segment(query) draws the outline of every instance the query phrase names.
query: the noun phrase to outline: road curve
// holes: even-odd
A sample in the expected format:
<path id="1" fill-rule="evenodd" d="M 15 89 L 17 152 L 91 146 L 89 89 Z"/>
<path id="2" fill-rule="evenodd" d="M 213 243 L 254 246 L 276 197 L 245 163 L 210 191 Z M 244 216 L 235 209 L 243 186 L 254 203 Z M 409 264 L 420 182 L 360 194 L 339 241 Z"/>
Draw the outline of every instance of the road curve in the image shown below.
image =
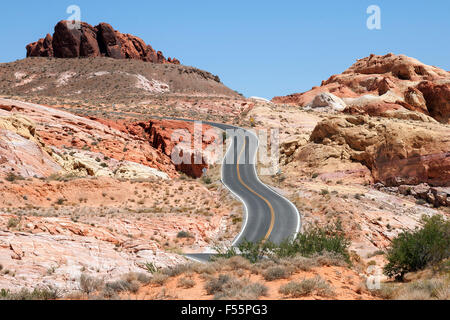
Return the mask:
<path id="1" fill-rule="evenodd" d="M 246 240 L 252 242 L 268 241 L 279 243 L 296 235 L 300 231 L 301 222 L 299 213 L 294 204 L 261 182 L 257 174 L 256 165 L 257 154 L 259 142 L 257 136 L 252 132 L 244 129 L 229 125 L 203 121 L 202 123 L 227 131 L 228 137 L 232 142 L 224 158 L 222 166 L 222 182 L 245 206 L 245 215 L 242 230 L 233 242 L 232 246 L 237 246 Z M 200 261 L 208 261 L 211 254 L 189 254 L 189 258 Z M 193 120 L 174 118 L 168 119 L 193 122 Z"/>

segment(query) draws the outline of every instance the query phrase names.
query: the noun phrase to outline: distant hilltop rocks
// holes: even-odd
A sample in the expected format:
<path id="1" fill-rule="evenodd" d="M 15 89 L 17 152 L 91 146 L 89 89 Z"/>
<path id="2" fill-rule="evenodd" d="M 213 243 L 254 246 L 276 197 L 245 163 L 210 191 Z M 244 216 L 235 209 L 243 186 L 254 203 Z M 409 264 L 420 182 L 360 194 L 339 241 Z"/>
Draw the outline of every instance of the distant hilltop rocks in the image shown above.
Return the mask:
<path id="1" fill-rule="evenodd" d="M 53 35 L 47 34 L 48 36 L 26 46 L 27 53 L 27 57 L 44 57 L 67 58 L 90 57 L 108 57 L 116 59 L 132 59 L 161 64 L 175 64 L 179 65 L 180 61 L 174 58 L 170 58 L 166 59 L 161 51 L 155 51 L 151 46 L 146 44 L 143 40 L 135 36 L 128 34 L 122 34 L 121 32 L 114 30 L 112 26 L 106 23 L 101 23 L 94 27 L 81 21 L 81 29 L 72 29 L 67 21 L 60 21 L 55 27 L 55 31 Z"/>
<path id="2" fill-rule="evenodd" d="M 416 59 L 402 55 L 397 55 L 390 53 L 383 56 L 373 54 L 368 57 L 359 60 L 352 66 L 341 74 L 331 76 L 328 80 L 322 82 L 321 87 L 315 87 L 311 90 L 303 93 L 298 93 L 287 96 L 273 98 L 271 102 L 297 105 L 308 108 L 330 109 L 352 114 L 368 114 L 372 116 L 381 116 L 394 111 L 411 111 L 421 113 L 443 123 L 450 124 L 450 73 L 442 69 L 424 64 Z"/>

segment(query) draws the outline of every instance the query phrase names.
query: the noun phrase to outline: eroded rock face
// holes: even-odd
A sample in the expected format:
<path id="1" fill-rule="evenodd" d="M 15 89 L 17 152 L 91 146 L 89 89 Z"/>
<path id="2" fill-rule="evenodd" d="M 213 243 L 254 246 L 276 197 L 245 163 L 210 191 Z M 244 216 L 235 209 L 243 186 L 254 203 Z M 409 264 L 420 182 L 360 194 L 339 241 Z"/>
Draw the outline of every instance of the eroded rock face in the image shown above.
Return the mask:
<path id="1" fill-rule="evenodd" d="M 367 104 L 372 104 L 370 109 L 377 105 L 382 107 L 386 104 L 397 105 L 397 109 L 429 115 L 439 121 L 445 123 L 449 123 L 450 111 L 450 73 L 436 67 L 426 65 L 415 59 L 402 55 L 395 55 L 391 53 L 383 56 L 373 55 L 359 60 L 352 66 L 341 74 L 332 76 L 327 80 L 322 82 L 321 87 L 314 87 L 309 92 L 295 94 L 284 97 L 275 97 L 272 101 L 276 103 L 282 103 L 299 105 L 303 107 L 310 105 L 315 100 L 325 93 L 332 94 L 342 99 L 349 108 L 357 107 L 363 110 Z M 378 114 L 384 114 L 381 110 Z"/>
<path id="2" fill-rule="evenodd" d="M 430 81 L 425 81 L 418 84 L 418 89 L 423 95 L 426 101 L 429 113 L 440 122 L 449 123 L 450 115 L 450 83 L 436 84 Z"/>
<path id="3" fill-rule="evenodd" d="M 159 150 L 176 162 L 176 159 L 184 159 L 179 163 L 175 163 L 175 166 L 178 171 L 182 172 L 191 177 L 198 178 L 203 175 L 203 170 L 209 167 L 209 164 L 215 160 L 217 155 L 213 153 L 208 153 L 207 148 L 219 139 L 219 136 L 213 128 L 207 125 L 201 126 L 201 135 L 198 147 L 199 151 L 195 149 L 196 147 L 194 143 L 195 135 L 194 124 L 185 122 L 175 121 L 167 121 L 153 120 L 149 122 L 142 122 L 133 124 L 134 129 L 130 129 L 133 131 L 143 130 L 147 135 L 149 141 L 153 148 Z M 142 132 L 137 134 L 142 136 Z M 177 156 L 173 156 L 176 152 Z"/>
<path id="4" fill-rule="evenodd" d="M 27 45 L 27 57 L 47 57 L 66 58 L 89 57 L 108 57 L 116 59 L 133 59 L 162 64 L 168 63 L 173 64 L 180 64 L 180 61 L 174 58 L 170 58 L 166 59 L 161 51 L 156 52 L 151 46 L 146 44 L 143 40 L 135 36 L 128 34 L 123 34 L 116 30 L 110 25 L 106 23 L 102 23 L 94 27 L 81 21 L 80 29 L 72 28 L 70 24 L 66 21 L 60 21 L 55 27 L 55 31 L 53 37 L 48 34 L 45 38 L 33 43 Z"/>
<path id="5" fill-rule="evenodd" d="M 36 133 L 35 124 L 29 120 L 18 115 L 9 115 L 4 112 L 0 112 L 0 175 L 14 174 L 15 176 L 28 177 L 44 177 L 55 173 L 61 170 L 60 166 L 51 156 L 51 150 L 45 146 L 40 138 Z"/>
<path id="6" fill-rule="evenodd" d="M 36 42 L 30 44 L 26 46 L 27 54 L 27 58 L 28 56 L 39 57 L 53 57 L 54 55 L 52 43 L 53 40 L 51 34 L 46 34 L 48 35 L 44 38 L 43 38 Z"/>
<path id="7" fill-rule="evenodd" d="M 67 174 L 79 176 L 104 177 L 112 177 L 130 179 L 160 178 L 165 179 L 178 175 L 171 159 L 162 152 L 152 147 L 148 140 L 115 128 L 110 125 L 78 116 L 59 110 L 35 104 L 0 99 L 0 177 L 12 172 L 25 178 L 36 177 L 47 177 L 53 174 Z"/>
<path id="8" fill-rule="evenodd" d="M 319 123 L 311 135 L 311 142 L 319 146 L 309 148 L 309 153 L 326 153 L 320 158 L 328 158 L 332 157 L 359 162 L 370 169 L 375 180 L 389 186 L 398 186 L 403 184 L 412 185 L 427 183 L 433 186 L 449 186 L 450 180 L 450 131 L 446 126 L 431 123 L 424 125 L 381 120 L 370 119 L 366 116 L 331 117 Z"/>

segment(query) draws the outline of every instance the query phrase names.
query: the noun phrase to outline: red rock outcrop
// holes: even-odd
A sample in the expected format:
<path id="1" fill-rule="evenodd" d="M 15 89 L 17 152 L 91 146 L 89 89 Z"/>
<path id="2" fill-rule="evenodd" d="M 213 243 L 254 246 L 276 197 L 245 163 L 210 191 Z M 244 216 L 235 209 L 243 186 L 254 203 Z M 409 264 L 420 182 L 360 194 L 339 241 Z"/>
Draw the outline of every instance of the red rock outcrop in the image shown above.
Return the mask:
<path id="1" fill-rule="evenodd" d="M 189 176 L 197 179 L 203 175 L 203 169 L 208 168 L 210 163 L 216 160 L 214 152 L 212 153 L 204 150 L 219 140 L 219 135 L 208 125 L 202 125 L 201 140 L 201 150 L 195 150 L 194 139 L 194 124 L 187 122 L 171 120 L 156 120 L 137 122 L 129 122 L 125 121 L 121 122 L 96 119 L 96 120 L 108 125 L 125 133 L 135 136 L 148 141 L 153 148 L 159 151 L 171 159 L 175 148 L 178 147 L 180 157 L 186 156 L 190 158 L 190 163 L 185 163 L 175 164 L 175 168 Z M 176 131 L 181 132 L 178 141 L 174 138 Z M 185 145 L 179 144 L 184 141 L 191 141 L 191 143 Z"/>
<path id="2" fill-rule="evenodd" d="M 449 186 L 450 180 L 450 132 L 445 125 L 436 123 L 418 124 L 412 124 L 384 119 L 375 120 L 366 116 L 335 117 L 324 120 L 317 125 L 311 136 L 312 149 L 318 159 L 326 159 L 333 157 L 359 162 L 368 167 L 371 171 L 376 182 L 381 182 L 386 186 L 413 185 L 427 183 L 433 186 Z"/>
<path id="3" fill-rule="evenodd" d="M 165 173 L 171 177 L 177 176 L 176 168 L 169 157 L 161 151 L 152 147 L 148 139 L 119 130 L 114 126 L 71 114 L 60 110 L 34 104 L 4 99 L 0 99 L 0 176 L 5 175 L 12 171 L 26 178 L 35 176 L 46 177 L 62 170 L 61 166 L 70 173 L 74 171 L 86 171 L 90 176 L 95 175 L 95 167 L 102 171 L 102 163 L 94 159 L 101 156 L 103 164 L 108 164 L 107 171 L 114 171 L 117 176 L 121 170 L 115 171 L 114 165 L 118 165 L 123 167 L 133 165 L 141 171 L 147 168 L 152 168 Z M 94 160 L 89 160 L 89 156 L 93 156 Z M 68 164 L 74 164 L 70 169 Z M 136 170 L 128 168 L 130 172 Z"/>
<path id="4" fill-rule="evenodd" d="M 432 116 L 439 121 L 446 123 L 449 123 L 450 115 L 450 83 L 442 84 L 436 84 L 430 81 L 424 81 L 419 84 L 417 88 L 422 93 L 424 98 L 426 101 L 429 113 Z"/>
<path id="5" fill-rule="evenodd" d="M 26 46 L 27 53 L 27 57 L 29 56 L 42 57 L 53 57 L 54 55 L 52 43 L 53 40 L 51 34 L 46 34 L 48 35 L 44 38 L 43 38 L 36 42 L 30 44 Z"/>
<path id="6" fill-rule="evenodd" d="M 396 104 L 400 109 L 423 113 L 430 116 L 443 123 L 448 123 L 450 115 L 450 72 L 431 66 L 426 65 L 415 59 L 402 55 L 395 55 L 391 53 L 383 56 L 373 55 L 359 60 L 347 70 L 341 74 L 332 76 L 327 80 L 322 82 L 321 87 L 315 87 L 304 93 L 295 94 L 284 97 L 274 97 L 273 102 L 299 105 L 304 107 L 310 104 L 316 96 L 322 93 L 330 93 L 344 100 L 349 107 L 359 106 L 364 108 L 366 104 L 371 104 L 370 110 L 376 105 L 381 106 Z"/>
<path id="7" fill-rule="evenodd" d="M 175 58 L 170 58 L 166 59 L 161 51 L 156 52 L 151 46 L 146 44 L 143 40 L 135 36 L 128 34 L 123 34 L 116 30 L 110 25 L 106 23 L 101 23 L 94 27 L 82 21 L 79 29 L 71 28 L 67 21 L 60 21 L 55 27 L 55 31 L 53 37 L 49 34 L 44 38 L 36 42 L 27 45 L 27 57 L 47 57 L 66 58 L 89 57 L 108 57 L 116 59 L 133 59 L 162 64 L 180 64 L 180 61 Z"/>

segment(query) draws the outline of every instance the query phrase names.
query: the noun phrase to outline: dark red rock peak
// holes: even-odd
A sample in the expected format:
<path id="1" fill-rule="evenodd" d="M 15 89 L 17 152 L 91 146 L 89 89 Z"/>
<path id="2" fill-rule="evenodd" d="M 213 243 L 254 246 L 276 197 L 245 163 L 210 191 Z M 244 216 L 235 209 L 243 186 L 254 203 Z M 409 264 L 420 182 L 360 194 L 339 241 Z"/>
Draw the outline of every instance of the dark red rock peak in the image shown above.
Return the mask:
<path id="1" fill-rule="evenodd" d="M 123 34 L 113 29 L 112 26 L 106 23 L 101 23 L 94 27 L 81 21 L 81 29 L 71 29 L 68 25 L 68 21 L 60 21 L 55 27 L 55 31 L 53 37 L 49 34 L 44 38 L 37 41 L 26 46 L 27 53 L 27 57 L 46 57 L 67 58 L 90 57 L 109 57 L 117 59 L 132 59 L 141 60 L 147 62 L 165 64 L 180 64 L 179 60 L 170 58 L 166 59 L 161 51 L 155 51 L 151 46 L 146 44 L 143 40 L 135 36 L 128 34 Z"/>

